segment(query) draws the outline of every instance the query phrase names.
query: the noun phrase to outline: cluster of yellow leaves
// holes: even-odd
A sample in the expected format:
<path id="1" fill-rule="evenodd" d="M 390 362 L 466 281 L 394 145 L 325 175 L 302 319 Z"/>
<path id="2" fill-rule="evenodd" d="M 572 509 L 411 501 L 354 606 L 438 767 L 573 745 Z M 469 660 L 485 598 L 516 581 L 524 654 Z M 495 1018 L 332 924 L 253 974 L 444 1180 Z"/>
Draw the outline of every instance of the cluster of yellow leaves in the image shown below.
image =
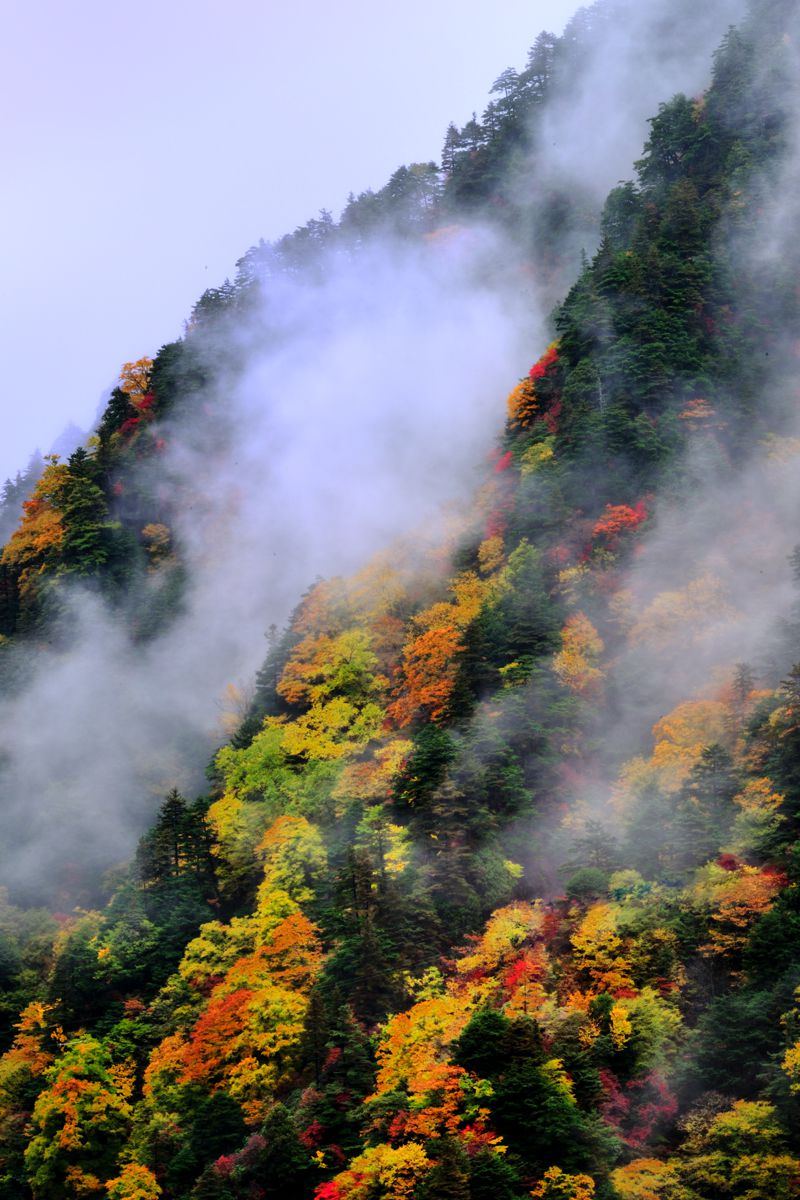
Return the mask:
<path id="1" fill-rule="evenodd" d="M 382 805 L 374 805 L 367 808 L 356 830 L 356 846 L 366 848 L 373 861 L 377 863 L 382 876 L 403 874 L 410 861 L 412 850 L 411 837 L 407 829 L 388 820 L 386 808 Z"/>
<path id="2" fill-rule="evenodd" d="M 285 812 L 322 811 L 340 770 L 341 759 L 330 758 L 309 763 L 302 772 L 293 767 L 283 743 L 288 725 L 280 721 L 268 721 L 247 747 L 237 749 L 228 745 L 218 752 L 216 764 L 222 775 L 224 786 L 223 795 L 209 808 L 208 819 L 215 836 L 215 853 L 219 861 L 220 878 L 223 889 L 237 886 L 237 880 L 250 874 L 257 868 L 258 846 L 275 817 Z M 345 747 L 337 745 L 334 753 L 345 752 Z"/>
<path id="3" fill-rule="evenodd" d="M 444 994 L 419 1000 L 410 1009 L 390 1017 L 382 1029 L 378 1057 L 376 1096 L 407 1086 L 410 1095 L 423 1104 L 430 1092 L 444 1083 L 452 1072 L 461 1073 L 460 1069 L 451 1067 L 447 1061 L 449 1048 L 464 1030 L 477 1006 L 476 997 L 469 996 L 467 988 L 449 986 Z"/>
<path id="4" fill-rule="evenodd" d="M 627 995 L 615 1001 L 609 1014 L 607 1031 L 617 1051 L 630 1045 L 635 1051 L 636 1070 L 643 1071 L 662 1068 L 673 1057 L 683 1021 L 678 1009 L 648 985 L 633 995 Z M 568 998 L 566 1008 L 584 1014 L 584 1019 L 578 1030 L 579 1041 L 587 1049 L 591 1047 L 603 1031 L 600 1021 L 589 1018 L 588 1011 L 592 996 L 574 991 Z M 554 1029 L 558 1027 L 559 1014 L 547 1013 L 548 1023 Z"/>
<path id="5" fill-rule="evenodd" d="M 800 1038 L 794 1041 L 786 1050 L 781 1061 L 781 1067 L 789 1080 L 790 1091 L 796 1094 L 800 1093 Z M 800 1019 L 800 986 L 794 992 L 795 1006 L 781 1018 L 781 1024 L 787 1027 L 796 1033 Z"/>
<path id="6" fill-rule="evenodd" d="M 51 1015 L 55 1010 L 55 1005 L 37 1001 L 33 1001 L 23 1009 L 20 1018 L 15 1027 L 18 1031 L 9 1054 L 15 1054 L 29 1066 L 32 1075 L 40 1075 L 53 1060 L 55 1053 L 63 1048 L 66 1038 L 60 1025 L 52 1021 Z"/>
<path id="7" fill-rule="evenodd" d="M 379 553 L 347 581 L 348 602 L 350 610 L 358 620 L 371 623 L 392 610 L 403 601 L 412 576 L 413 554 L 409 558 L 410 548 L 405 552 L 402 547 L 395 545 L 392 549 Z"/>
<path id="8" fill-rule="evenodd" d="M 326 633 L 332 636 L 343 631 L 351 621 L 351 607 L 347 582 L 340 577 L 331 577 L 317 582 L 304 596 L 293 617 L 292 628 L 301 638 L 305 636 Z"/>
<path id="9" fill-rule="evenodd" d="M 142 403 L 150 393 L 150 386 L 153 362 L 150 358 L 144 357 L 136 361 L 123 363 L 119 379 L 119 389 L 125 393 L 134 407 L 141 411 Z"/>
<path id="10" fill-rule="evenodd" d="M 215 760 L 224 780 L 224 793 L 211 807 L 207 816 L 215 834 L 222 889 L 232 891 L 255 869 L 259 843 L 272 821 L 281 814 L 321 813 L 325 809 L 332 819 L 362 805 L 387 799 L 398 770 L 412 747 L 408 739 L 387 737 L 384 724 L 383 694 L 389 686 L 386 670 L 394 670 L 405 634 L 405 623 L 393 612 L 404 600 L 410 569 L 399 552 L 400 566 L 381 556 L 348 581 L 340 578 L 320 582 L 306 595 L 293 620 L 293 633 L 300 635 L 275 686 L 283 699 L 297 710 L 296 715 L 266 718 L 262 729 L 244 748 L 224 747 Z M 232 721 L 240 715 L 240 705 L 230 703 Z"/>
<path id="11" fill-rule="evenodd" d="M 681 960 L 681 951 L 680 942 L 675 931 L 658 926 L 640 935 L 635 942 L 631 953 L 632 961 L 636 964 L 638 976 L 647 978 L 661 989 L 670 992 L 677 993 L 685 986 L 687 979 L 686 971 Z"/>
<path id="12" fill-rule="evenodd" d="M 497 535 L 484 539 L 480 544 L 478 550 L 478 562 L 481 575 L 490 575 L 502 566 L 504 558 L 504 544 L 502 536 Z"/>
<path id="13" fill-rule="evenodd" d="M 380 729 L 385 713 L 375 698 L 389 685 L 386 677 L 377 673 L 378 660 L 371 648 L 371 635 L 363 629 L 351 628 L 334 636 L 319 634 L 308 636 L 295 647 L 277 686 L 278 693 L 290 704 L 306 706 L 306 711 L 292 721 L 281 718 L 268 718 L 264 726 L 281 729 L 281 749 L 290 757 L 320 760 L 339 759 L 347 753 L 362 748 Z"/>
<path id="14" fill-rule="evenodd" d="M 218 753 L 215 764 L 222 774 L 226 795 L 248 800 L 275 794 L 274 780 L 280 778 L 286 759 L 281 749 L 282 732 L 279 726 L 267 725 L 258 733 L 249 746 L 241 749 L 225 746 Z"/>
<path id="15" fill-rule="evenodd" d="M 593 1200 L 595 1193 L 595 1183 L 589 1176 L 582 1174 L 575 1175 L 564 1172 L 561 1168 L 555 1166 L 548 1169 L 542 1178 L 530 1193 L 534 1200 Z"/>
<path id="16" fill-rule="evenodd" d="M 247 917 L 233 917 L 229 923 L 207 922 L 187 947 L 178 970 L 202 1006 L 189 1031 L 168 1036 L 153 1053 L 145 1077 L 146 1104 L 152 1112 L 166 1114 L 176 1106 L 176 1090 L 187 1084 L 201 1082 L 212 1090 L 223 1088 L 240 1102 L 247 1117 L 255 1123 L 262 1119 L 276 1087 L 290 1069 L 303 1027 L 310 990 L 323 961 L 317 930 L 297 905 L 311 895 L 315 878 L 325 868 L 326 856 L 318 830 L 303 818 L 283 815 L 274 822 L 262 839 L 258 850 L 264 864 L 264 876 L 255 911 Z"/>
<path id="17" fill-rule="evenodd" d="M 337 696 L 324 703 L 315 705 L 295 720 L 289 721 L 282 717 L 268 718 L 266 724 L 281 731 L 280 749 L 288 756 L 300 760 L 333 761 L 360 750 L 381 730 L 384 717 L 384 710 L 377 703 L 356 704 L 342 696 Z"/>
<path id="18" fill-rule="evenodd" d="M 321 634 L 305 637 L 293 650 L 275 690 L 290 704 L 314 705 L 325 701 L 335 695 L 361 700 L 381 690 L 388 682 L 384 677 L 375 675 L 377 659 L 371 649 L 371 639 L 368 632 L 359 628 L 350 628 L 336 635 Z"/>
<path id="19" fill-rule="evenodd" d="M 209 809 L 207 818 L 214 835 L 213 852 L 218 860 L 220 882 L 223 890 L 254 870 L 256 849 L 274 812 L 273 806 L 265 802 L 249 801 L 232 789 L 227 789 L 223 794 Z"/>
<path id="20" fill-rule="evenodd" d="M 337 1200 L 368 1200 L 378 1194 L 385 1200 L 411 1200 L 416 1193 L 417 1186 L 433 1165 L 421 1144 L 411 1141 L 395 1148 L 384 1144 L 368 1148 L 353 1160 L 350 1168 L 335 1177 Z"/>
<path id="21" fill-rule="evenodd" d="M 654 750 L 650 758 L 635 757 L 627 762 L 621 771 L 613 792 L 613 804 L 622 813 L 632 810 L 651 789 L 672 795 L 679 790 L 700 758 L 703 750 L 710 745 L 725 741 L 729 709 L 723 702 L 711 700 L 692 700 L 680 704 L 653 726 Z"/>
<path id="22" fill-rule="evenodd" d="M 180 975 L 199 993 L 208 991 L 210 985 L 222 979 L 237 960 L 253 952 L 257 946 L 267 941 L 282 922 L 300 911 L 298 905 L 287 893 L 275 890 L 267 896 L 261 894 L 255 912 L 245 917 L 233 917 L 227 924 L 217 921 L 203 923 L 198 935 L 188 943 L 178 969 Z"/>
<path id="23" fill-rule="evenodd" d="M 522 686 L 530 679 L 531 670 L 530 659 L 521 661 L 515 660 L 498 669 L 498 673 L 503 689 L 509 689 Z"/>
<path id="24" fill-rule="evenodd" d="M 282 815 L 276 819 L 264 835 L 257 849 L 264 863 L 264 878 L 259 890 L 260 901 L 265 904 L 275 891 L 284 891 L 299 905 L 313 898 L 314 893 L 313 886 L 323 875 L 327 864 L 327 855 L 319 830 L 302 816 Z"/>
<path id="25" fill-rule="evenodd" d="M 630 972 L 630 963 L 625 956 L 623 940 L 617 932 L 619 914 L 616 907 L 607 902 L 600 902 L 590 907 L 571 938 L 576 966 L 588 975 L 594 992 L 613 992 L 634 987 Z"/>
<path id="26" fill-rule="evenodd" d="M 562 632 L 562 648 L 553 658 L 553 669 L 564 684 L 575 693 L 586 696 L 594 693 L 604 674 L 596 664 L 604 648 L 604 644 L 593 624 L 581 611 L 568 617 Z"/>
<path id="27" fill-rule="evenodd" d="M 267 719 L 264 730 L 276 734 L 272 748 L 293 762 L 338 762 L 361 752 L 380 731 L 384 720 L 382 697 L 389 684 L 386 672 L 394 669 L 405 635 L 405 625 L 393 611 L 403 600 L 409 569 L 391 563 L 387 556 L 378 557 L 349 581 L 340 578 L 319 582 L 305 597 L 293 621 L 293 631 L 300 636 L 276 685 L 278 693 L 291 705 L 304 710 L 292 720 Z"/>
<path id="28" fill-rule="evenodd" d="M 523 477 L 536 473 L 546 464 L 554 460 L 554 437 L 548 437 L 541 441 L 536 442 L 526 448 L 520 459 L 520 472 Z"/>
<path id="29" fill-rule="evenodd" d="M 675 1165 L 655 1159 L 648 1158 L 636 1160 L 613 1171 L 611 1175 L 611 1181 L 620 1200 L 679 1200 L 677 1189 L 679 1185 L 679 1179 Z"/>
<path id="30" fill-rule="evenodd" d="M 86 1171 L 81 1167 L 73 1164 L 66 1167 L 64 1178 L 68 1195 L 79 1200 L 91 1200 L 104 1190 L 103 1182 L 96 1174 Z"/>
<path id="31" fill-rule="evenodd" d="M 394 824 L 387 824 L 386 829 L 387 842 L 382 857 L 383 867 L 387 874 L 392 875 L 402 874 L 408 866 L 411 859 L 411 845 L 410 836 L 404 827 Z"/>
<path id="32" fill-rule="evenodd" d="M 347 579 L 336 577 L 318 582 L 305 596 L 293 620 L 293 629 L 301 638 L 325 635 L 333 638 L 354 626 L 369 631 L 373 640 L 373 649 L 381 659 L 387 648 L 383 641 L 394 642 L 396 631 L 393 614 L 405 603 L 407 590 L 419 575 L 419 548 L 395 544 L 390 550 L 375 556 L 359 572 Z"/>
<path id="33" fill-rule="evenodd" d="M 558 575 L 558 587 L 568 604 L 572 607 L 577 607 L 591 590 L 593 579 L 593 572 L 587 565 L 582 563 L 562 569 Z M 612 608 L 617 597 L 614 596 L 609 604 Z"/>
<path id="34" fill-rule="evenodd" d="M 612 1006 L 609 1015 L 611 1041 L 616 1051 L 624 1048 L 633 1032 L 633 1027 L 630 1017 L 629 1005 L 619 1001 Z"/>
<path id="35" fill-rule="evenodd" d="M 794 1093 L 800 1093 L 800 1039 L 785 1051 L 781 1064 L 782 1069 L 788 1077 L 790 1081 L 790 1090 Z"/>
<path id="36" fill-rule="evenodd" d="M 157 1200 L 162 1194 L 162 1190 L 152 1172 L 145 1166 L 132 1162 L 125 1165 L 122 1169 L 119 1176 L 111 1180 L 105 1185 L 109 1200 Z"/>
<path id="37" fill-rule="evenodd" d="M 744 1200 L 767 1197 L 777 1200 L 792 1200 L 800 1195 L 800 1160 L 785 1151 L 785 1137 L 774 1107 L 765 1101 L 736 1101 L 731 1108 L 717 1115 L 706 1130 L 686 1139 L 683 1160 L 673 1160 L 682 1183 L 688 1184 L 687 1200 L 696 1195 L 721 1195 Z M 674 1200 L 683 1200 L 679 1193 Z"/>

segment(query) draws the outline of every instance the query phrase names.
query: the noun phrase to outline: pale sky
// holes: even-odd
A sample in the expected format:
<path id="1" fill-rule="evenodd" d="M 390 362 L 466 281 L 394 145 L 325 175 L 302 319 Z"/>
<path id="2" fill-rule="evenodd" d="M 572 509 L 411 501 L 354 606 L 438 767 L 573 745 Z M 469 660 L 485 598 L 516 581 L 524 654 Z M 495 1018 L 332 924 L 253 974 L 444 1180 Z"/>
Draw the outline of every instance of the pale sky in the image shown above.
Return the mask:
<path id="1" fill-rule="evenodd" d="M 104 390 L 115 383 L 122 361 L 154 354 L 160 345 L 181 335 L 183 322 L 203 290 L 234 274 L 236 259 L 261 237 L 272 241 L 328 207 L 337 217 L 349 193 L 382 186 L 398 165 L 438 158 L 448 122 L 462 124 L 485 108 L 492 81 L 509 65 L 522 69 L 528 49 L 543 28 L 560 34 L 579 0 L 407 0 L 397 6 L 359 0 L 289 2 L 233 0 L 6 0 L 0 49 L 1 161 L 0 355 L 3 365 L 0 482 L 24 466 L 35 446 L 45 452 L 69 419 L 88 427 Z"/>

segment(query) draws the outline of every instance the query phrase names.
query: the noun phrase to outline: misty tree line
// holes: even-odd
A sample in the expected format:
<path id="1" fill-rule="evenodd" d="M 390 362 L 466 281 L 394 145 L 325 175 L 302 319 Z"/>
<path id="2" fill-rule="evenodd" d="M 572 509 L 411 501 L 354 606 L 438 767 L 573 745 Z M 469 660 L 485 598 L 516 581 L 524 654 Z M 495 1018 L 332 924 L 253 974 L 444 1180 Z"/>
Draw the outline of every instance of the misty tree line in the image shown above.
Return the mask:
<path id="1" fill-rule="evenodd" d="M 487 461 L 478 495 L 447 555 L 378 558 L 351 578 L 317 581 L 271 644 L 243 722 L 210 763 L 208 791 L 195 801 L 171 790 L 133 860 L 101 880 L 56 879 L 49 907 L 0 906 L 0 972 L 4 1049 L 0 1065 L 0 1187 L 24 1200 L 107 1193 L 112 1199 L 499 1200 L 711 1200 L 798 1196 L 800 1072 L 798 826 L 800 819 L 800 668 L 794 667 L 800 602 L 790 602 L 770 662 L 728 663 L 713 687 L 669 699 L 659 675 L 679 653 L 697 653 L 726 603 L 720 583 L 686 573 L 644 598 L 628 588 L 665 496 L 690 520 L 700 472 L 735 481 L 765 439 L 773 471 L 792 450 L 786 332 L 796 327 L 796 248 L 787 245 L 780 273 L 766 278 L 747 259 L 770 181 L 780 178 L 797 91 L 784 32 L 796 30 L 796 5 L 763 3 L 723 42 L 704 98 L 675 97 L 654 116 L 635 182 L 614 189 L 602 214 L 599 245 L 554 316 L 554 340 L 509 395 L 507 423 Z M 3 632 L 39 636 L 59 614 L 59 586 L 70 577 L 102 591 L 144 643 L 163 629 L 182 603 L 181 555 L 172 515 L 180 501 L 159 474 L 161 447 L 202 397 L 224 438 L 224 407 L 208 385 L 236 377 L 241 352 L 224 335 L 258 268 L 252 259 L 235 285 L 199 305 L 184 339 L 125 369 L 90 447 L 46 464 L 3 560 L 17 608 Z M 525 72 L 498 80 L 495 127 L 534 99 L 533 50 Z M 491 173 L 489 137 L 473 130 L 453 153 L 450 176 Z M 660 708 L 651 729 L 617 730 L 654 697 Z M 544 34 L 534 48 L 556 74 L 558 41 Z M 586 803 L 600 781 L 613 791 L 613 809 Z M 741 530 L 726 527 L 720 553 L 734 555 Z M 596 6 L 578 18 L 574 33 L 612 10 Z M 417 184 L 401 178 L 394 201 L 402 207 Z M 280 269 L 299 270 L 288 249 Z"/>

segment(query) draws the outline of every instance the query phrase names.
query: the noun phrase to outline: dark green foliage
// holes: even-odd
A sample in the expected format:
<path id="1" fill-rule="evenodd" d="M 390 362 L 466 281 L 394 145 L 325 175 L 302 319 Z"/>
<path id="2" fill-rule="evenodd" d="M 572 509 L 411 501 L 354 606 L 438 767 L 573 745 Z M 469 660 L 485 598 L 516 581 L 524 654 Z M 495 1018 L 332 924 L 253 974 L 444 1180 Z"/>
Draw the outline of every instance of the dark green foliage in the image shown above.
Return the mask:
<path id="1" fill-rule="evenodd" d="M 202 362 L 193 342 L 186 340 L 163 345 L 154 359 L 149 383 L 156 399 L 155 412 L 162 419 L 168 415 L 172 418 L 177 417 L 195 402 L 209 380 L 210 372 Z"/>
<path id="2" fill-rule="evenodd" d="M 613 832 L 606 826 L 595 820 L 587 820 L 583 832 L 573 840 L 571 855 L 563 870 L 577 871 L 586 868 L 593 869 L 601 873 L 607 880 L 607 876 L 622 865 L 618 842 Z"/>
<path id="3" fill-rule="evenodd" d="M 147 965 L 149 978 L 162 984 L 179 959 L 183 948 L 202 923 L 214 916 L 210 907 L 218 902 L 214 865 L 211 853 L 211 833 L 205 818 L 205 803 L 201 800 L 189 805 L 177 790 L 173 789 L 163 803 L 155 825 L 140 841 L 136 857 L 137 872 L 142 885 L 136 900 L 148 922 L 158 930 L 151 954 L 139 946 L 137 956 L 142 966 Z"/>
<path id="4" fill-rule="evenodd" d="M 295 1126 L 287 1109 L 280 1103 L 271 1109 L 260 1130 L 260 1135 L 265 1144 L 250 1168 L 252 1177 L 265 1187 L 266 1196 L 279 1200 L 303 1200 L 311 1195 L 314 1170 L 308 1151 L 299 1140 Z"/>
<path id="5" fill-rule="evenodd" d="M 330 969 L 315 990 L 307 1020 L 303 1050 L 304 1060 L 311 1069 L 314 1085 L 303 1098 L 295 1113 L 298 1129 L 302 1132 L 318 1125 L 324 1132 L 325 1140 L 339 1146 L 348 1154 L 357 1153 L 361 1145 L 362 1103 L 375 1087 L 374 1048 L 333 978 L 334 969 Z M 348 1104 L 342 1104 L 342 1097 L 347 1097 Z"/>
<path id="6" fill-rule="evenodd" d="M 249 744 L 248 737 L 254 736 L 266 716 L 277 716 L 290 712 L 290 707 L 276 689 L 279 680 L 293 648 L 299 639 L 291 623 L 280 633 L 274 624 L 267 631 L 268 652 L 255 677 L 255 692 L 253 702 L 245 722 L 247 729 L 243 727 L 237 732 L 235 744 L 243 745 Z"/>
<path id="7" fill-rule="evenodd" d="M 14 1026 L 21 1012 L 31 1000 L 42 998 L 45 990 L 44 981 L 52 961 L 52 943 L 57 931 L 57 924 L 52 915 L 43 908 L 17 908 L 8 903 L 7 896 L 0 890 L 0 1048 L 7 1049 L 15 1033 Z"/>
<path id="8" fill-rule="evenodd" d="M 561 625 L 559 612 L 548 592 L 547 581 L 541 553 L 534 547 L 523 540 L 509 559 L 509 587 L 503 593 L 492 609 L 492 634 L 489 651 L 489 658 L 500 666 L 523 656 L 539 657 L 552 653 L 556 648 Z"/>
<path id="9" fill-rule="evenodd" d="M 426 1177 L 416 1192 L 420 1200 L 473 1200 L 474 1193 L 471 1188 L 471 1172 L 469 1158 L 457 1141 L 449 1139 L 439 1139 L 430 1145 L 430 1152 L 436 1160 L 436 1164 Z"/>
<path id="10" fill-rule="evenodd" d="M 44 468 L 44 461 L 37 451 L 31 458 L 24 472 L 18 471 L 14 479 L 7 479 L 3 485 L 0 495 L 0 546 L 5 543 L 19 523 L 23 502 L 28 499 Z"/>
<path id="11" fill-rule="evenodd" d="M 239 1105 L 224 1092 L 219 1091 L 209 1096 L 195 1088 L 187 1089 L 184 1097 L 185 1111 L 182 1115 L 180 1147 L 162 1166 L 164 1181 L 176 1196 L 185 1194 L 204 1169 L 222 1155 L 233 1153 L 246 1139 L 246 1129 Z"/>
<path id="12" fill-rule="evenodd" d="M 448 767 L 456 757 L 456 746 L 449 730 L 437 724 L 427 723 L 414 738 L 414 747 L 396 782 L 395 793 L 398 802 L 415 810 L 428 801 L 435 790 L 443 783 Z"/>
<path id="13" fill-rule="evenodd" d="M 203 1172 L 190 1194 L 192 1200 L 236 1200 L 235 1194 L 231 1189 L 227 1180 L 218 1172 L 214 1166 L 209 1166 Z"/>
<path id="14" fill-rule="evenodd" d="M 213 863 L 211 855 L 211 834 L 205 819 L 202 804 L 189 805 L 174 787 L 161 805 L 155 826 L 141 839 L 137 853 L 137 864 L 142 881 L 147 884 L 158 884 L 171 877 L 177 878 L 183 875 L 192 875 L 208 879 L 213 878 Z"/>
<path id="15" fill-rule="evenodd" d="M 606 894 L 608 885 L 608 873 L 596 867 L 586 867 L 579 870 L 569 877 L 566 883 L 565 892 L 568 898 L 583 901 L 587 901 L 598 898 Z"/>
<path id="16" fill-rule="evenodd" d="M 476 1153 L 471 1162 L 470 1175 L 470 1200 L 513 1200 L 520 1195 L 520 1175 L 511 1163 L 503 1156 L 484 1150 Z"/>
<path id="17" fill-rule="evenodd" d="M 69 477 L 54 499 L 62 514 L 64 529 L 64 539 L 61 552 L 64 567 L 81 575 L 95 574 L 109 561 L 112 546 L 111 529 L 108 520 L 108 509 L 102 489 L 96 481 L 99 473 L 96 460 L 92 459 L 83 448 L 78 448 L 69 459 Z"/>
<path id="18" fill-rule="evenodd" d="M 166 632 L 173 621 L 183 613 L 189 575 L 181 561 L 169 561 L 160 565 L 157 572 L 144 578 L 140 576 L 128 585 L 126 596 L 126 608 L 130 615 L 132 634 L 137 642 L 146 642 Z M 137 542 L 128 563 L 141 559 L 141 550 Z M 133 538 L 131 531 L 123 531 L 121 537 Z"/>
<path id="19" fill-rule="evenodd" d="M 648 781 L 647 786 L 637 790 L 636 804 L 632 805 L 625 822 L 625 833 L 624 860 L 649 879 L 674 875 L 672 836 L 671 832 L 674 810 L 674 797 L 663 792 L 654 781 Z"/>
<path id="20" fill-rule="evenodd" d="M 545 1169 L 555 1162 L 568 1170 L 586 1166 L 588 1157 L 584 1121 L 575 1103 L 562 1087 L 552 1082 L 545 1070 L 529 1059 L 521 1058 L 511 1063 L 494 1084 L 494 1095 L 491 1101 L 492 1123 L 508 1143 L 510 1150 L 529 1169 Z"/>
<path id="21" fill-rule="evenodd" d="M 690 1077 L 698 1080 L 701 1088 L 711 1088 L 729 1095 L 751 1097 L 758 1094 L 765 1081 L 767 1061 L 778 1051 L 781 1044 L 780 1015 L 789 1005 L 792 989 L 786 988 L 781 996 L 750 987 L 732 991 L 713 1000 L 701 1015 L 691 1047 L 692 1059 L 689 1069 Z"/>
<path id="22" fill-rule="evenodd" d="M 769 711 L 755 716 L 762 716 L 763 724 L 754 719 L 752 733 L 759 736 L 765 748 L 764 768 L 776 788 L 785 798 L 782 810 L 786 820 L 781 832 L 781 837 L 787 840 L 800 829 L 800 723 L 797 718 L 800 713 L 800 664 L 794 666 L 781 687 L 781 705 L 775 719 L 769 720 Z"/>
<path id="23" fill-rule="evenodd" d="M 0 635 L 4 637 L 10 637 L 16 632 L 20 610 L 20 602 L 17 572 L 4 564 L 0 563 Z"/>
<path id="24" fill-rule="evenodd" d="M 678 799 L 673 837 L 677 866 L 681 868 L 699 865 L 713 856 L 719 846 L 725 844 L 734 814 L 733 797 L 739 789 L 740 781 L 729 753 L 720 745 L 712 745 L 703 750 L 699 761 L 692 771 Z"/>
<path id="25" fill-rule="evenodd" d="M 795 883 L 781 892 L 771 910 L 760 917 L 754 924 L 749 936 L 744 956 L 744 966 L 748 977 L 762 986 L 774 985 L 789 973 L 800 970 L 800 887 Z"/>
<path id="26" fill-rule="evenodd" d="M 495 1009 L 486 1008 L 480 1010 L 474 1015 L 454 1046 L 453 1058 L 458 1064 L 484 1078 L 489 1078 L 497 1072 L 502 1070 L 510 1024 L 509 1019 Z"/>
<path id="27" fill-rule="evenodd" d="M 94 928 L 84 923 L 71 933 L 59 954 L 49 982 L 49 999 L 57 1004 L 60 1021 L 68 1028 L 90 1027 L 98 1021 L 105 1012 L 111 998 L 111 989 L 108 969 L 98 958 Z"/>
<path id="28" fill-rule="evenodd" d="M 548 1073 L 540 1031 L 532 1019 L 510 1019 L 495 1010 L 484 1009 L 475 1014 L 454 1047 L 455 1062 L 492 1082 L 493 1094 L 489 1102 L 493 1125 L 507 1142 L 511 1151 L 529 1169 L 546 1167 L 556 1163 L 567 1168 L 580 1166 L 586 1162 L 586 1142 L 583 1119 L 568 1091 Z"/>
<path id="29" fill-rule="evenodd" d="M 97 435 L 100 441 L 101 455 L 101 461 L 104 466 L 110 453 L 109 444 L 113 435 L 117 433 L 125 421 L 136 418 L 138 414 L 127 393 L 117 387 L 113 389 L 110 397 L 97 428 Z"/>
<path id="30" fill-rule="evenodd" d="M 695 119 L 693 102 L 684 95 L 677 95 L 674 99 L 661 105 L 657 116 L 650 120 L 651 132 L 645 147 L 645 154 L 636 164 L 640 180 L 648 193 L 657 198 L 668 191 L 671 185 L 691 177 L 696 172 L 698 160 L 701 156 L 700 146 L 707 133 Z"/>
<path id="31" fill-rule="evenodd" d="M 356 1017 L 369 1026 L 384 1018 L 399 998 L 395 969 L 398 947 L 387 927 L 385 901 L 377 886 L 377 873 L 367 853 L 362 850 L 353 850 L 339 875 L 334 895 L 336 926 L 340 932 L 340 941 L 328 967 L 329 977 L 351 1001 Z"/>

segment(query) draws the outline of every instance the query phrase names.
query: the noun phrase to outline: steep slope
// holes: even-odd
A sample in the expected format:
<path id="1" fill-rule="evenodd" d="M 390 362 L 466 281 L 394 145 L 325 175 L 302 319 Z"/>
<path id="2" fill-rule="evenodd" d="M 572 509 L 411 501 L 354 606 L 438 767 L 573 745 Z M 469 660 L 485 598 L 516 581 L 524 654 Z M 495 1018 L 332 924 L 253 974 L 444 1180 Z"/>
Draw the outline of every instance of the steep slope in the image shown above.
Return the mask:
<path id="1" fill-rule="evenodd" d="M 4 1187 L 9 1196 L 422 1198 L 447 1197 L 695 1198 L 798 1196 L 797 888 L 798 706 L 795 492 L 796 243 L 792 243 L 797 4 L 760 3 L 720 47 L 707 94 L 662 105 L 638 167 L 639 182 L 612 191 L 603 213 L 601 245 L 554 316 L 556 338 L 509 394 L 506 430 L 488 456 L 476 499 L 431 540 L 401 539 L 354 574 L 314 583 L 271 648 L 229 743 L 214 756 L 209 793 L 193 804 L 173 790 L 104 909 L 59 916 L 7 906 L 3 913 L 3 993 L 9 1048 L 0 1063 Z M 190 338 L 127 371 L 92 453 L 48 465 L 7 555 L 37 629 L 52 580 L 83 563 L 125 612 L 139 611 L 118 580 L 126 527 L 155 526 L 133 553 L 161 564 L 139 575 L 144 592 L 179 570 L 170 542 L 169 494 L 153 498 L 151 471 L 121 473 L 124 459 L 157 460 L 165 415 L 201 384 L 203 340 Z M 194 321 L 214 342 L 247 303 L 251 284 L 203 302 Z M 102 506 L 103 485 L 124 489 L 115 520 Z"/>
<path id="2" fill-rule="evenodd" d="M 220 735 L 217 708 L 230 685 L 244 690 L 258 663 L 260 636 L 273 621 L 282 627 L 300 592 L 317 574 L 349 573 L 387 541 L 425 524 L 447 503 L 462 508 L 471 492 L 474 466 L 495 434 L 505 381 L 545 337 L 545 314 L 578 268 L 581 246 L 595 247 L 606 185 L 629 171 L 653 107 L 676 86 L 695 88 L 707 77 L 707 52 L 740 6 L 740 0 L 681 6 L 676 30 L 674 0 L 605 0 L 577 14 L 560 39 L 541 35 L 523 72 L 504 72 L 503 97 L 446 156 L 442 170 L 410 164 L 381 192 L 356 198 L 337 222 L 325 214 L 271 246 L 256 245 L 241 259 L 235 280 L 204 293 L 181 340 L 162 348 L 152 362 L 127 363 L 87 454 L 46 474 L 0 564 L 0 657 L 4 803 L 0 812 L 0 875 L 20 900 L 48 899 L 62 908 L 93 899 L 101 870 L 127 856 L 170 786 L 193 792 L 203 787 L 202 767 Z M 609 113 L 604 162 L 588 170 L 587 107 Z M 44 710 L 50 714 L 47 740 L 35 736 Z"/>

